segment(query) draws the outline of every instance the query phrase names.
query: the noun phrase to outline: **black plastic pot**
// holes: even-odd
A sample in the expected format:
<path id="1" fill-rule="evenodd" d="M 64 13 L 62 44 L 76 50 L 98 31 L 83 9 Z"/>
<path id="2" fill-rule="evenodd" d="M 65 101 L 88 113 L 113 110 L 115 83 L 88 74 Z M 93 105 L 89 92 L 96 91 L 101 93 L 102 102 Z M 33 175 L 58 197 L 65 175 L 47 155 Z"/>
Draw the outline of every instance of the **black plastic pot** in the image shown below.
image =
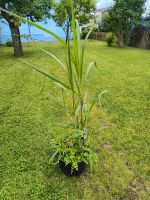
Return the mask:
<path id="1" fill-rule="evenodd" d="M 59 165 L 61 170 L 62 170 L 65 175 L 70 176 L 80 176 L 83 172 L 85 170 L 86 164 L 83 162 L 78 163 L 78 170 L 75 170 L 75 168 L 72 172 L 71 170 L 72 164 L 65 165 L 65 162 L 63 161 L 59 161 Z"/>

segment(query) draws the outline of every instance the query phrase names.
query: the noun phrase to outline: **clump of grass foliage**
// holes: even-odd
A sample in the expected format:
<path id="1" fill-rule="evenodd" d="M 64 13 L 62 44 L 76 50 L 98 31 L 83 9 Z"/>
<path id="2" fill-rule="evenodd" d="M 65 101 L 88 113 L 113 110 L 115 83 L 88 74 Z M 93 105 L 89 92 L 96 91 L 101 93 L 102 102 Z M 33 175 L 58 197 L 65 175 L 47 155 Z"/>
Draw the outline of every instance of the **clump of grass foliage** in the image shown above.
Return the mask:
<path id="1" fill-rule="evenodd" d="M 41 50 L 53 58 L 63 70 L 65 75 L 65 81 L 62 81 L 61 78 L 52 75 L 40 69 L 24 60 L 21 61 L 50 79 L 59 86 L 62 91 L 63 99 L 65 108 L 67 103 L 65 97 L 65 92 L 68 92 L 70 95 L 72 103 L 72 115 L 73 129 L 70 133 L 72 139 L 70 140 L 66 139 L 66 137 L 63 139 L 59 139 L 58 142 L 54 142 L 55 153 L 52 157 L 52 160 L 56 159 L 56 164 L 62 159 L 66 164 L 72 163 L 72 169 L 78 169 L 78 162 L 84 161 L 87 165 L 88 163 L 92 164 L 95 159 L 93 152 L 90 147 L 88 140 L 87 128 L 87 121 L 88 117 L 94 106 L 96 102 L 106 91 L 104 91 L 95 97 L 91 100 L 88 95 L 88 91 L 87 84 L 88 78 L 93 66 L 97 67 L 96 66 L 96 62 L 94 61 L 90 63 L 88 67 L 85 67 L 84 62 L 84 57 L 86 45 L 89 36 L 92 31 L 92 29 L 86 34 L 85 40 L 81 42 L 80 37 L 80 29 L 78 20 L 75 19 L 73 4 L 72 0 L 70 0 L 71 7 L 72 11 L 72 22 L 70 27 L 68 30 L 68 38 L 66 44 L 59 36 L 52 32 L 39 25 L 38 25 L 31 21 L 21 17 L 8 11 L 5 11 L 14 17 L 38 28 L 51 35 L 61 43 L 64 48 L 65 59 L 65 63 L 60 60 L 57 56 L 45 50 Z M 70 36 L 73 35 L 73 47 L 71 47 L 70 42 Z M 68 18 L 66 15 L 66 19 L 68 22 Z M 76 136 L 74 136 L 76 131 Z"/>

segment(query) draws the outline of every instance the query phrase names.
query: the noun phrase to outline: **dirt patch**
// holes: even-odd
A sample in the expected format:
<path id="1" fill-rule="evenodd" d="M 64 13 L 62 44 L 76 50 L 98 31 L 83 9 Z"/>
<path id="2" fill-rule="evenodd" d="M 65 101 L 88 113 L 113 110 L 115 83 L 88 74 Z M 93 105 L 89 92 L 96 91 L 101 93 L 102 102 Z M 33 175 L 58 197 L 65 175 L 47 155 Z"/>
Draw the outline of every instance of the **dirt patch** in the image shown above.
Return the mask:
<path id="1" fill-rule="evenodd" d="M 111 150 L 112 148 L 112 144 L 108 143 L 105 143 L 100 146 L 104 149 L 106 149 Z"/>

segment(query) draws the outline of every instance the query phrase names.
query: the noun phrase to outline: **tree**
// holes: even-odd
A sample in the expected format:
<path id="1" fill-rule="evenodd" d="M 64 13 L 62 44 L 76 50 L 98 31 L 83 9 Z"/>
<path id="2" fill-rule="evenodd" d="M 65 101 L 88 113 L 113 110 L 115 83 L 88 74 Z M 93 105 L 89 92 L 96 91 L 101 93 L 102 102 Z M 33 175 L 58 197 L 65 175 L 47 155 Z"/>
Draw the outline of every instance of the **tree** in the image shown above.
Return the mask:
<path id="1" fill-rule="evenodd" d="M 63 28 L 66 34 L 66 38 L 67 38 L 68 28 L 70 26 L 71 22 L 71 12 L 70 1 L 68 0 L 60 0 L 60 1 L 55 3 L 54 10 L 53 18 L 57 25 Z M 75 15 L 78 20 L 80 24 L 80 25 L 87 24 L 88 24 L 89 21 L 93 19 L 95 15 L 94 14 L 96 7 L 96 1 L 94 0 L 74 0 L 73 3 L 74 3 L 74 7 Z M 68 19 L 67 21 L 66 19 L 66 15 Z"/>
<path id="2" fill-rule="evenodd" d="M 50 17 L 50 10 L 52 6 L 53 2 L 53 0 L 10 0 L 0 0 L 0 7 L 4 9 L 7 9 L 11 11 L 29 19 L 33 21 L 41 21 L 47 17 Z M 14 48 L 14 55 L 18 57 L 23 55 L 23 52 L 22 47 L 20 34 L 19 27 L 21 25 L 19 21 L 14 17 L 2 11 L 1 10 L 0 16 L 6 20 L 9 26 L 11 32 L 12 40 Z"/>
<path id="3" fill-rule="evenodd" d="M 110 28 L 110 24 L 108 23 L 109 19 L 109 13 L 106 11 L 103 15 L 101 19 L 98 24 L 98 27 L 101 32 L 110 32 L 113 30 L 111 29 Z"/>
<path id="4" fill-rule="evenodd" d="M 147 29 L 150 29 L 150 9 L 149 12 L 146 17 L 145 21 L 145 25 Z"/>
<path id="5" fill-rule="evenodd" d="M 0 46 L 2 42 L 2 37 L 1 33 L 2 29 L 1 24 L 1 18 L 0 21 Z"/>
<path id="6" fill-rule="evenodd" d="M 104 17 L 106 18 L 103 18 L 104 27 L 109 31 L 111 31 L 115 33 L 117 37 L 119 47 L 123 47 L 125 46 L 125 42 L 124 38 L 125 32 L 130 38 L 131 31 L 133 28 L 139 24 L 140 24 L 142 15 L 144 11 L 145 0 L 114 0 L 114 2 L 113 6 L 109 9 L 108 8 L 108 12 Z M 126 40 L 128 40 L 127 37 Z"/>

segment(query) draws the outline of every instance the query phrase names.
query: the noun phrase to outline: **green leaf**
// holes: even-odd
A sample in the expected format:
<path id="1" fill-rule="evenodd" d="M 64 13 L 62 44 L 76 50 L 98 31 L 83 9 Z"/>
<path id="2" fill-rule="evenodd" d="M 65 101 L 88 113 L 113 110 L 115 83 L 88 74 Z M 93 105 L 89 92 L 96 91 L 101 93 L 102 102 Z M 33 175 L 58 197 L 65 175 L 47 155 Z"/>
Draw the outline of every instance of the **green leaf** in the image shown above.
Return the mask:
<path id="1" fill-rule="evenodd" d="M 81 59 L 80 63 L 81 61 L 81 66 L 83 66 L 84 58 L 85 49 L 87 41 L 90 35 L 93 30 L 93 28 L 91 28 L 87 34 L 83 44 L 82 51 Z"/>
<path id="2" fill-rule="evenodd" d="M 90 71 L 93 66 L 96 66 L 97 69 L 97 66 L 95 60 L 94 62 L 91 62 L 88 67 L 86 71 L 85 79 L 85 83 L 86 82 Z"/>
<path id="3" fill-rule="evenodd" d="M 69 86 L 65 84 L 61 81 L 55 77 L 51 75 L 46 72 L 44 72 L 44 71 L 40 69 L 25 61 L 21 59 L 19 59 L 20 61 L 26 64 L 37 71 L 49 78 L 53 81 L 59 84 L 63 87 L 67 89 L 72 90 Z"/>
<path id="4" fill-rule="evenodd" d="M 80 102 L 79 102 L 76 107 L 75 110 L 75 117 L 76 119 L 80 110 Z"/>
<path id="5" fill-rule="evenodd" d="M 26 20 L 28 19 L 22 17 L 7 10 L 3 9 L 0 7 L 0 11 L 1 10 L 18 19 L 22 21 L 26 22 L 31 25 L 47 33 L 52 36 L 56 39 L 65 47 L 66 47 L 66 45 L 64 41 L 64 40 L 61 39 L 58 35 L 51 31 L 35 23 L 30 20 Z"/>
<path id="6" fill-rule="evenodd" d="M 109 91 L 107 90 L 106 90 L 102 92 L 94 98 L 91 106 L 90 107 L 89 111 L 90 113 L 96 103 L 97 99 L 101 98 L 103 94 L 107 93 Z"/>
<path id="7" fill-rule="evenodd" d="M 59 161 L 57 160 L 54 164 L 54 160 L 56 156 L 58 153 L 58 151 L 56 151 L 52 156 L 49 161 L 49 165 L 50 164 L 56 165 Z"/>
<path id="8" fill-rule="evenodd" d="M 60 64 L 60 66 L 64 69 L 65 73 L 66 71 L 65 65 L 61 62 L 59 58 L 56 57 L 56 56 L 49 52 L 43 49 L 41 49 L 42 51 L 49 55 L 56 60 L 56 62 Z"/>

